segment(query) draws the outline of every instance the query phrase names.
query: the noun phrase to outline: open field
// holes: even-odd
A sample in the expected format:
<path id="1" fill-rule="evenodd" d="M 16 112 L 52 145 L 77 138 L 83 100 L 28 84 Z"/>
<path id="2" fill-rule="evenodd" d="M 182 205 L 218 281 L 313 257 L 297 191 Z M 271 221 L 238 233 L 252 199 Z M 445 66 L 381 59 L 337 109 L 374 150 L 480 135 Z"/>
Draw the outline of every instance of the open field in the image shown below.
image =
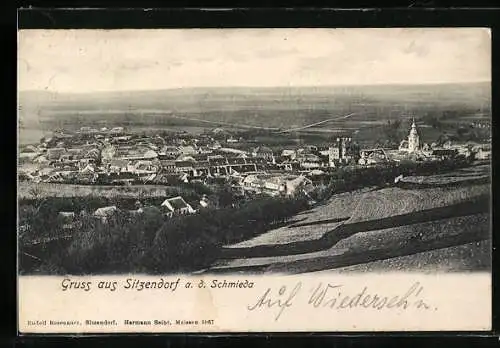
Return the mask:
<path id="1" fill-rule="evenodd" d="M 419 184 L 423 186 L 427 185 L 431 187 L 442 186 L 450 184 L 459 184 L 469 182 L 478 181 L 482 179 L 487 180 L 491 179 L 491 166 L 488 164 L 479 164 L 471 167 L 463 168 L 450 172 L 438 175 L 428 176 L 414 176 L 404 177 L 401 181 L 402 183 L 415 184 Z"/>
<path id="2" fill-rule="evenodd" d="M 174 187 L 155 185 L 114 186 L 61 184 L 47 183 L 39 183 L 37 184 L 23 181 L 18 183 L 18 199 L 29 198 L 35 198 L 33 194 L 35 191 L 38 198 L 49 197 L 80 197 L 92 195 L 96 196 L 109 197 L 137 198 L 144 197 L 164 197 L 175 191 Z"/>
<path id="3" fill-rule="evenodd" d="M 325 233 L 343 223 L 344 219 L 348 219 L 357 202 L 370 188 L 357 191 L 349 192 L 338 194 L 324 204 L 316 207 L 308 211 L 298 214 L 292 223 L 288 226 L 284 226 L 243 242 L 226 246 L 229 248 L 243 248 L 269 244 L 283 244 L 302 241 L 312 240 L 321 238 Z M 312 224 L 319 221 L 323 223 L 319 224 Z"/>
<path id="4" fill-rule="evenodd" d="M 442 249 L 437 249 L 410 255 L 391 258 L 334 269 L 329 269 L 324 272 L 337 272 L 341 273 L 362 272 L 372 272 L 397 271 L 416 270 L 420 273 L 450 272 L 487 271 L 491 270 L 491 240 L 485 240 L 474 242 Z"/>
<path id="5" fill-rule="evenodd" d="M 434 271 L 450 269 L 475 270 L 490 269 L 490 255 L 488 247 L 491 236 L 490 217 L 491 193 L 489 184 L 476 184 L 457 187 L 416 188 L 408 189 L 393 187 L 377 189 L 369 189 L 333 196 L 330 201 L 307 212 L 297 215 L 291 225 L 273 230 L 252 239 L 226 247 L 222 257 L 207 272 L 273 272 L 296 273 L 336 269 L 347 272 L 374 269 L 378 271 L 416 270 L 422 267 L 431 272 L 437 261 L 449 257 L 442 267 L 434 267 Z M 473 167 L 456 172 L 451 178 L 477 172 Z"/>
<path id="6" fill-rule="evenodd" d="M 294 227 L 294 224 L 270 231 L 253 239 L 229 246 L 227 248 L 250 248 L 265 245 L 277 245 L 316 240 L 322 237 L 329 231 L 341 225 L 381 219 L 430 209 L 449 206 L 489 195 L 490 189 L 488 185 L 479 185 L 454 189 L 443 188 L 418 190 L 407 190 L 394 187 L 374 190 L 368 189 L 335 195 L 325 204 L 317 207 L 307 212 L 297 215 L 296 219 L 298 227 Z"/>
<path id="7" fill-rule="evenodd" d="M 426 267 L 425 255 L 420 258 L 419 254 L 456 247 L 463 244 L 478 243 L 489 240 L 489 215 L 484 213 L 474 215 L 416 224 L 365 232 L 360 232 L 342 240 L 327 249 L 309 253 L 275 257 L 271 256 L 265 257 L 243 258 L 231 260 L 220 260 L 209 272 L 226 272 L 243 271 L 258 272 L 299 273 L 349 267 L 358 264 L 358 269 L 362 269 L 363 264 L 373 262 L 380 262 L 394 258 L 408 257 L 407 263 L 413 264 L 414 268 L 408 268 L 404 270 L 417 270 L 421 267 Z M 489 262 L 488 254 L 484 250 L 480 252 L 484 257 L 476 261 L 482 263 Z M 378 270 L 393 271 L 398 270 L 394 264 L 387 268 L 379 267 Z M 467 255 L 462 253 L 462 259 Z"/>
<path id="8" fill-rule="evenodd" d="M 428 188 L 420 190 L 407 190 L 393 187 L 367 193 L 361 197 L 356 207 L 352 212 L 351 217 L 346 223 L 347 224 L 380 219 L 427 210 L 450 206 L 474 200 L 476 198 L 487 196 L 491 193 L 488 185 L 476 185 L 453 189 L 441 188 Z"/>

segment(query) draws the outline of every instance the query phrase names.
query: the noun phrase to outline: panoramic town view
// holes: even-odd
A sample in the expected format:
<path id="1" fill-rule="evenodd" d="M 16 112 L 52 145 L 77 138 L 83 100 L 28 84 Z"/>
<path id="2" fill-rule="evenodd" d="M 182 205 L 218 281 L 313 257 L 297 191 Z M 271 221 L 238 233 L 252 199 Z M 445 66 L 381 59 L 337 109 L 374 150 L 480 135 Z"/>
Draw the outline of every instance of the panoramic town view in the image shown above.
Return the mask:
<path id="1" fill-rule="evenodd" d="M 288 83 L 280 73 L 275 78 L 283 83 L 250 83 L 267 76 L 251 76 L 252 61 L 271 59 L 262 54 L 254 59 L 251 50 L 212 49 L 204 53 L 228 62 L 226 83 L 214 86 L 216 79 L 224 79 L 225 66 L 213 66 L 208 57 L 184 58 L 177 65 L 213 70 L 183 75 L 183 85 L 178 88 L 152 76 L 161 70 L 144 73 L 139 66 L 125 69 L 126 59 L 146 62 L 145 52 L 129 52 L 112 77 L 114 89 L 91 89 L 92 81 L 99 85 L 102 73 L 86 78 L 99 68 L 80 57 L 104 46 L 94 47 L 88 34 L 48 49 L 51 35 L 26 34 L 26 42 L 37 40 L 38 48 L 20 46 L 20 76 L 27 86 L 19 91 L 18 203 L 19 273 L 24 274 L 214 273 L 222 272 L 277 273 L 393 271 L 482 271 L 491 269 L 490 187 L 491 183 L 491 121 L 489 67 L 482 71 L 476 67 L 484 52 L 477 50 L 483 39 L 472 33 L 468 39 L 474 49 L 461 48 L 445 35 L 428 47 L 430 33 L 408 32 L 410 38 L 377 36 L 386 43 L 385 49 L 410 56 L 408 66 L 397 67 L 399 74 L 420 69 L 418 82 L 414 74 L 398 82 L 388 77 L 390 57 L 379 57 L 381 73 L 370 83 L 342 83 L 342 72 L 335 68 L 331 79 L 314 86 Z M 279 49 L 269 48 L 270 56 L 292 59 L 300 49 L 273 32 L 267 40 L 279 39 Z M 443 41 L 451 53 L 455 49 L 466 51 L 459 58 L 433 66 L 433 51 Z M 323 57 L 312 57 L 307 62 L 317 64 L 320 76 L 327 74 L 321 64 Z M 66 50 L 63 63 L 53 63 L 57 48 Z M 122 75 L 145 76 L 139 89 L 138 80 L 116 77 L 118 69 Z M 47 78 L 52 64 L 55 74 L 62 74 L 59 84 Z M 163 78 L 179 76 L 172 61 Z M 188 51 L 196 35 L 191 36 L 181 51 Z M 39 55 L 43 50 L 54 50 L 54 54 Z M 231 78 L 243 80 L 240 84 L 232 85 Z M 363 78 L 358 73 L 348 72 L 355 79 Z M 231 59 L 237 52 L 247 58 Z M 320 50 L 328 59 L 333 52 Z M 463 77 L 470 64 L 471 76 Z M 359 37 L 359 44 L 372 39 Z M 120 40 L 119 36 L 110 35 L 109 40 Z M 353 64 L 360 70 L 361 58 Z M 201 34 L 199 40 L 211 40 Z"/>

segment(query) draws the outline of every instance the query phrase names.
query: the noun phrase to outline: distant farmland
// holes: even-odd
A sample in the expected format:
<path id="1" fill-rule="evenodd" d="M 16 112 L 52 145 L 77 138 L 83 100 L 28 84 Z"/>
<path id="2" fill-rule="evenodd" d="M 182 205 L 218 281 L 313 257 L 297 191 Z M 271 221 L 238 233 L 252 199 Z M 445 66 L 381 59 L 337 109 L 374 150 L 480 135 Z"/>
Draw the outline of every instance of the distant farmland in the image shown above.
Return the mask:
<path id="1" fill-rule="evenodd" d="M 453 115 L 453 119 L 477 117 L 488 118 L 490 114 L 490 85 L 486 83 L 477 84 L 398 86 L 375 86 L 268 88 L 238 88 L 186 89 L 155 91 L 135 91 L 115 93 L 99 93 L 78 95 L 66 94 L 55 94 L 33 91 L 19 93 L 19 116 L 25 126 L 40 125 L 48 129 L 54 126 L 117 124 L 133 127 L 144 126 L 206 126 L 195 119 L 224 124 L 243 124 L 259 127 L 293 128 L 356 112 L 356 118 L 330 124 L 325 128 L 335 128 L 352 127 L 352 123 L 404 118 L 422 115 L 434 115 L 439 116 L 446 112 Z"/>

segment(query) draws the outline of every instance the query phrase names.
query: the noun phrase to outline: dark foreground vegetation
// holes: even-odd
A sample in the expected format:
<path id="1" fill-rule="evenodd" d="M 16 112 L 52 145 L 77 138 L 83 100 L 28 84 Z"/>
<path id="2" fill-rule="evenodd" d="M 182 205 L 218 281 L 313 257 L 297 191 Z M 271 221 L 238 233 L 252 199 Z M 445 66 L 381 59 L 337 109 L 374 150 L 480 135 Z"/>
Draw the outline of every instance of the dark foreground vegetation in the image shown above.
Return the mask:
<path id="1" fill-rule="evenodd" d="M 118 273 L 134 272 L 153 273 L 191 272 L 207 267 L 220 257 L 222 246 L 251 238 L 289 222 L 296 214 L 309 208 L 311 197 L 318 203 L 324 202 L 334 194 L 370 186 L 391 184 L 397 175 L 425 175 L 449 171 L 471 164 L 454 161 L 420 163 L 410 162 L 366 168 L 343 168 L 315 180 L 316 190 L 307 197 L 301 195 L 291 198 L 257 196 L 234 205 L 235 198 L 230 191 L 222 189 L 212 194 L 219 199 L 214 207 L 202 209 L 198 214 L 175 216 L 167 219 L 158 209 L 145 210 L 143 214 L 131 216 L 123 210 L 105 223 L 92 217 L 91 212 L 100 207 L 108 205 L 117 205 L 124 209 L 134 209 L 134 201 L 130 199 L 119 199 L 96 197 L 53 198 L 21 200 L 19 206 L 19 237 L 20 272 L 26 274 L 63 274 Z M 65 228 L 58 216 L 59 211 L 70 211 L 77 212 L 71 228 Z M 151 197 L 144 205 L 159 206 L 161 199 Z"/>
<path id="2" fill-rule="evenodd" d="M 144 272 L 151 273 L 187 272 L 202 268 L 214 261 L 223 245 L 247 239 L 285 222 L 297 213 L 307 208 L 307 201 L 303 198 L 290 199 L 270 198 L 258 198 L 244 203 L 239 208 L 228 207 L 204 210 L 194 215 L 173 217 L 165 219 L 162 214 L 153 211 L 131 218 L 122 213 L 104 223 L 89 216 L 79 216 L 77 229 L 68 234 L 57 220 L 47 209 L 32 215 L 33 220 L 29 231 L 20 233 L 20 272 L 25 273 L 74 274 L 99 273 Z"/>

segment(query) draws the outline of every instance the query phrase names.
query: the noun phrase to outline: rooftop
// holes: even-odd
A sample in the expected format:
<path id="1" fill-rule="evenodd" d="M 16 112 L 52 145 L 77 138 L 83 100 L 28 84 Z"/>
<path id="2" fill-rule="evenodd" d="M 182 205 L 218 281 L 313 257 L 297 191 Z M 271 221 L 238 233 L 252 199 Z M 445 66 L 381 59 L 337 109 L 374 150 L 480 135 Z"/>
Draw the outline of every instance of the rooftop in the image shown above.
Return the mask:
<path id="1" fill-rule="evenodd" d="M 178 210 L 188 208 L 188 206 L 184 199 L 180 196 L 176 196 L 178 197 L 169 198 L 165 200 L 162 204 L 162 206 L 163 206 L 170 204 L 170 205 L 174 210 Z"/>

